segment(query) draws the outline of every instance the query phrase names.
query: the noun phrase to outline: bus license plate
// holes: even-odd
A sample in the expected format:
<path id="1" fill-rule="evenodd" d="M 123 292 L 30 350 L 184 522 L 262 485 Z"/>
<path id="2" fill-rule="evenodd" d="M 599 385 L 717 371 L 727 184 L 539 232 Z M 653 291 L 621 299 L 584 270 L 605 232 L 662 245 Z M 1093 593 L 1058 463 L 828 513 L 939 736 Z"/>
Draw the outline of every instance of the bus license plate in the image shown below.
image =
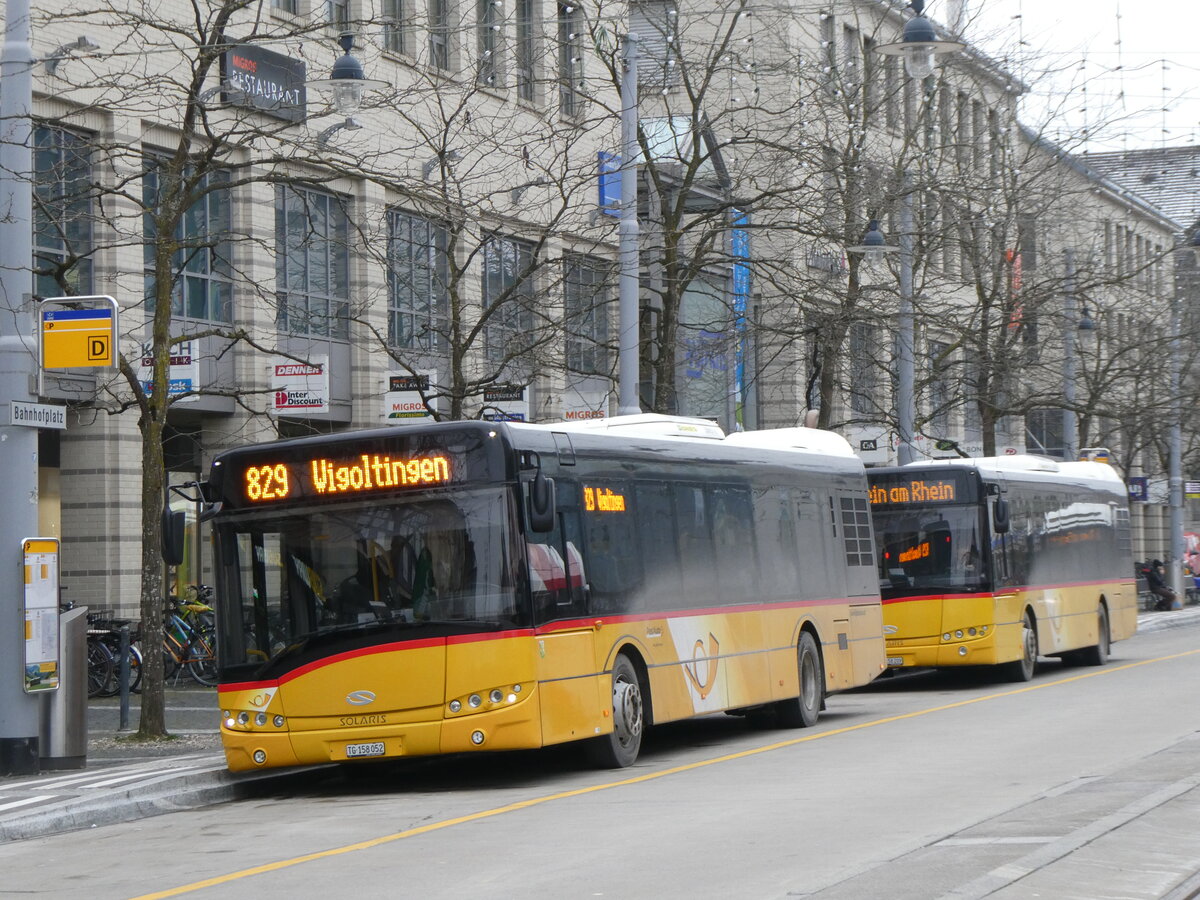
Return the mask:
<path id="1" fill-rule="evenodd" d="M 347 758 L 351 758 L 381 756 L 385 754 L 385 746 L 384 742 L 372 742 L 368 743 L 348 744 L 346 747 L 346 754 Z"/>
<path id="2" fill-rule="evenodd" d="M 904 659 L 901 657 L 887 657 L 887 665 L 893 667 L 900 666 L 904 666 Z"/>

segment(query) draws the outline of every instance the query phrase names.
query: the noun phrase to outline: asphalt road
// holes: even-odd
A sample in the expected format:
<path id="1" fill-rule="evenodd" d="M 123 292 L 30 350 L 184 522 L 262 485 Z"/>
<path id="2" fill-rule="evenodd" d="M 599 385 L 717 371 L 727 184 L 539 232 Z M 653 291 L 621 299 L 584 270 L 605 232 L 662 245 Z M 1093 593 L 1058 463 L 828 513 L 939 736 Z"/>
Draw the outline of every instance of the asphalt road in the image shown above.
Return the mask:
<path id="1" fill-rule="evenodd" d="M 35 893 L 58 898 L 199 897 L 417 897 L 890 898 L 982 897 L 1125 898 L 1190 896 L 1186 883 L 1200 870 L 1195 824 L 1200 813 L 1200 705 L 1194 700 L 1200 679 L 1200 629 L 1189 627 L 1143 634 L 1116 646 L 1106 668 L 1068 668 L 1048 661 L 1031 684 L 1015 686 L 975 675 L 927 673 L 882 680 L 871 688 L 833 697 L 817 728 L 806 731 L 755 730 L 740 720 L 718 716 L 653 731 L 638 766 L 617 772 L 588 771 L 571 749 L 414 761 L 348 776 L 332 770 L 270 786 L 236 803 L 0 846 L 0 895 Z"/>

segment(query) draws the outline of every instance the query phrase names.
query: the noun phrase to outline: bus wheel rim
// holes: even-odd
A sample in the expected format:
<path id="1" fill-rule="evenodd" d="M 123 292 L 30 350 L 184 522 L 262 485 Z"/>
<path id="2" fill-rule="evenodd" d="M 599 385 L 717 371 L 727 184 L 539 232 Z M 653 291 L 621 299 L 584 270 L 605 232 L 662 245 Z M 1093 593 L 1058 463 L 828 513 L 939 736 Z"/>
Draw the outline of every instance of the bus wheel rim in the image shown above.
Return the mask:
<path id="1" fill-rule="evenodd" d="M 619 680 L 614 685 L 613 694 L 614 727 L 619 741 L 624 745 L 639 736 L 642 726 L 642 705 L 639 686 L 635 683 Z"/>

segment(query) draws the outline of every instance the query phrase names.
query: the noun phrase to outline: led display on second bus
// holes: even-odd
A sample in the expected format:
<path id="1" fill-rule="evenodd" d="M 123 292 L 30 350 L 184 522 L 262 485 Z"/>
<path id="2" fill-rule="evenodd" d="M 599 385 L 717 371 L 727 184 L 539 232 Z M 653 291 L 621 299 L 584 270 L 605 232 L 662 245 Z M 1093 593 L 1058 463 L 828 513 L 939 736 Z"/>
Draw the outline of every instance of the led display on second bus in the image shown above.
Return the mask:
<path id="1" fill-rule="evenodd" d="M 923 506 L 956 503 L 973 502 L 977 493 L 961 472 L 915 472 L 909 473 L 890 473 L 870 476 L 869 496 L 872 506 L 877 508 L 913 504 Z"/>

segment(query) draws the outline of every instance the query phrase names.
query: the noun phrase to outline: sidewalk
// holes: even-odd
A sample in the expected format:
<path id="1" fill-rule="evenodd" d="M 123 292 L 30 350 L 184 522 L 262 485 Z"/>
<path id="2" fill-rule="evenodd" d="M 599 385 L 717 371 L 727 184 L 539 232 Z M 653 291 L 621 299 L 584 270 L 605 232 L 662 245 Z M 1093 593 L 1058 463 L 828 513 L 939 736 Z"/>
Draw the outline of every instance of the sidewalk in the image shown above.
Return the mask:
<path id="1" fill-rule="evenodd" d="M 277 771 L 232 774 L 227 771 L 219 739 L 216 689 L 182 685 L 167 689 L 166 723 L 174 739 L 155 743 L 136 742 L 118 735 L 119 709 L 116 698 L 89 701 L 88 763 L 83 769 L 48 771 L 32 776 L 0 778 L 0 843 L 77 829 L 117 823 L 234 799 L 246 784 L 280 775 Z M 1139 613 L 1138 630 L 1143 633 L 1200 623 L 1200 605 L 1190 605 L 1176 611 Z M 130 723 L 135 729 L 138 721 L 138 697 L 131 697 Z"/>
<path id="2" fill-rule="evenodd" d="M 87 762 L 85 768 L 49 770 L 30 776 L 0 778 L 0 842 L 121 822 L 232 799 L 239 785 L 263 777 L 252 773 L 249 778 L 228 774 L 219 738 L 216 689 L 183 684 L 166 688 L 166 722 L 173 739 L 153 743 L 130 740 L 130 734 L 118 734 L 120 715 L 118 697 L 89 700 Z M 140 696 L 130 696 L 129 723 L 134 730 L 138 724 Z"/>

